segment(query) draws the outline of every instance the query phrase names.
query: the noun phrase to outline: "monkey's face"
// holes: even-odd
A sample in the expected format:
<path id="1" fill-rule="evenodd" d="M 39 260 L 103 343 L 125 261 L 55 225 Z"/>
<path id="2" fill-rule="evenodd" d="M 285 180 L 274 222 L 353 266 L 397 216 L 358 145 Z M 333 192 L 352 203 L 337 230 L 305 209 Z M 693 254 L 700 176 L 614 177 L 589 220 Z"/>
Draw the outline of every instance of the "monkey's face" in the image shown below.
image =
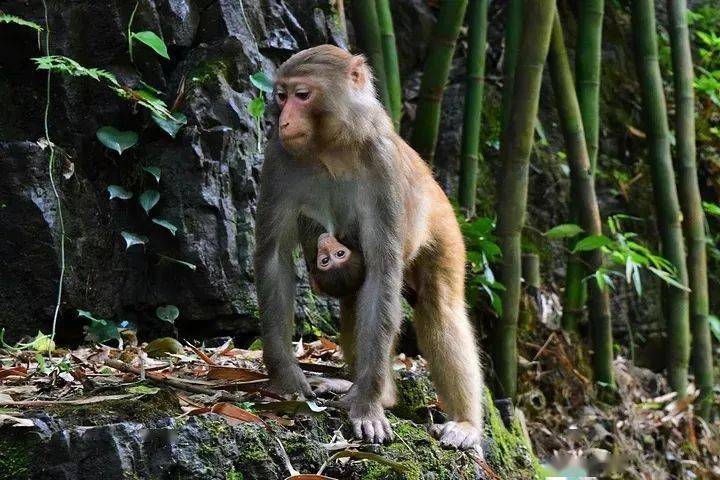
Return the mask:
<path id="1" fill-rule="evenodd" d="M 321 101 L 320 96 L 319 86 L 309 78 L 294 78 L 280 79 L 276 84 L 275 98 L 280 111 L 278 125 L 280 139 L 284 149 L 291 153 L 300 153 L 308 150 L 314 142 L 314 133 L 316 129 L 314 120 L 317 116 L 317 112 Z"/>
<path id="2" fill-rule="evenodd" d="M 322 271 L 327 271 L 341 268 L 344 264 L 350 260 L 351 256 L 350 250 L 339 242 L 331 234 L 325 233 L 319 236 L 318 243 L 317 268 Z"/>

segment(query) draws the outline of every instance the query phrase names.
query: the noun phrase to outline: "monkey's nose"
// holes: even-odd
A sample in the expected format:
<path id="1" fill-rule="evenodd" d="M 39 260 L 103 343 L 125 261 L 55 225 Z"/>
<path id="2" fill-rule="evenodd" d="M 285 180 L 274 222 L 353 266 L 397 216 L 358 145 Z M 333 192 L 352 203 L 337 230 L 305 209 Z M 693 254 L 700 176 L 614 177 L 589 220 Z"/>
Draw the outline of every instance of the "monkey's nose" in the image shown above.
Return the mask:
<path id="1" fill-rule="evenodd" d="M 290 124 L 289 122 L 284 122 L 286 123 L 281 124 L 281 129 L 283 129 L 287 128 Z"/>

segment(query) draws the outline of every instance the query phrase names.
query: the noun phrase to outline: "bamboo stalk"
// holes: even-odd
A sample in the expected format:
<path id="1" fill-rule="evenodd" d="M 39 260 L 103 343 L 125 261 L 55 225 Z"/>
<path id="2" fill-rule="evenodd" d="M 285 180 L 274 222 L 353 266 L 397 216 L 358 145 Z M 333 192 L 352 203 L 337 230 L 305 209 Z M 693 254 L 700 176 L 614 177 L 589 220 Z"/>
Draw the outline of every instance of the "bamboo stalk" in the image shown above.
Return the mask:
<path id="1" fill-rule="evenodd" d="M 389 109 L 395 130 L 399 132 L 402 113 L 402 89 L 399 68 L 395 34 L 389 0 L 376 0 L 376 7 L 379 23 L 386 80 L 389 99 Z"/>
<path id="2" fill-rule="evenodd" d="M 471 0 L 468 11 L 469 35 L 465 104 L 461 151 L 461 162 L 459 174 L 459 186 L 458 197 L 460 206 L 464 208 L 468 216 L 474 216 L 475 208 L 480 135 L 482 115 L 487 34 L 487 16 L 488 0 Z"/>
<path id="3" fill-rule="evenodd" d="M 501 105 L 501 131 L 504 132 L 510 115 L 510 107 L 513 91 L 515 75 L 515 70 L 520 43 L 520 39 L 523 22 L 523 0 L 509 0 L 506 8 L 507 12 L 507 16 L 504 39 L 505 45 L 503 60 L 503 87 Z"/>
<path id="4" fill-rule="evenodd" d="M 456 44 L 467 6 L 467 0 L 446 0 L 441 3 L 438 19 L 430 45 L 423 73 L 417 110 L 413 131 L 410 143 L 415 149 L 429 164 L 433 163 L 439 129 L 442 97 L 448 77 Z"/>
<path id="5" fill-rule="evenodd" d="M 586 143 L 581 112 L 565 45 L 560 17 L 556 11 L 553 23 L 552 37 L 548 59 L 554 95 L 556 100 L 560 122 L 567 150 L 567 156 L 571 174 L 572 194 L 571 202 L 576 206 L 577 217 L 580 225 L 588 235 L 602 235 L 602 224 L 593 181 L 592 168 Z M 596 381 L 609 385 L 614 385 L 612 365 L 613 355 L 612 323 L 610 313 L 608 287 L 602 288 L 594 280 L 589 282 L 589 312 L 592 336 L 593 366 Z M 597 270 L 602 266 L 603 259 L 601 249 L 596 249 L 585 253 L 584 259 L 591 273 Z"/>
<path id="6" fill-rule="evenodd" d="M 604 0 L 586 0 L 579 2 L 577 51 L 576 56 L 577 96 L 583 123 L 588 154 L 593 176 L 596 168 L 599 139 L 599 98 L 602 45 L 602 32 L 604 9 Z M 584 313 L 583 309 L 587 296 L 587 290 L 583 280 L 587 275 L 587 270 L 579 258 L 571 254 L 568 260 L 566 270 L 564 304 L 562 323 L 565 331 L 575 331 Z M 577 211 L 572 204 L 570 218 L 572 222 L 577 221 Z M 572 239 L 569 244 L 570 249 L 574 248 L 577 239 Z"/>
<path id="7" fill-rule="evenodd" d="M 549 46 L 555 2 L 551 0 L 525 0 L 524 5 L 525 14 L 520 44 L 522 59 L 516 66 L 509 120 L 503 133 L 501 150 L 502 168 L 499 193 L 497 234 L 503 254 L 501 276 L 505 289 L 501 294 L 503 312 L 494 330 L 494 365 L 504 396 L 512 398 L 516 395 L 517 357 L 517 326 L 521 288 L 521 234 L 524 222 L 527 200 L 529 160 L 534 138 L 534 129 L 538 108 L 542 73 Z"/>
<path id="8" fill-rule="evenodd" d="M 675 107 L 676 163 L 679 198 L 683 214 L 683 226 L 688 248 L 687 264 L 689 276 L 690 300 L 690 327 L 692 335 L 691 357 L 695 380 L 700 390 L 699 411 L 706 419 L 709 415 L 713 400 L 713 369 L 712 346 L 708 320 L 709 308 L 705 229 L 705 218 L 699 188 L 696 164 L 693 74 L 693 69 L 689 30 L 687 22 L 687 6 L 685 0 L 668 0 L 667 4 L 673 68 Z"/>
<path id="9" fill-rule="evenodd" d="M 353 15 L 355 22 L 356 32 L 360 46 L 368 58 L 373 71 L 379 96 L 388 113 L 392 112 L 385 69 L 385 63 L 381 35 L 377 10 L 375 0 L 354 0 L 352 3 Z"/>
<path id="10" fill-rule="evenodd" d="M 640 83 L 645 129 L 647 137 L 655 206 L 660 234 L 662 255 L 673 264 L 677 272 L 678 280 L 682 285 L 688 285 L 688 280 L 679 203 L 671 157 L 667 113 L 662 80 L 659 67 L 654 0 L 633 0 L 631 12 L 635 43 L 636 67 Z M 663 290 L 668 346 L 668 360 L 667 367 L 670 386 L 682 398 L 686 395 L 689 348 L 688 294 L 684 290 L 665 284 Z"/>

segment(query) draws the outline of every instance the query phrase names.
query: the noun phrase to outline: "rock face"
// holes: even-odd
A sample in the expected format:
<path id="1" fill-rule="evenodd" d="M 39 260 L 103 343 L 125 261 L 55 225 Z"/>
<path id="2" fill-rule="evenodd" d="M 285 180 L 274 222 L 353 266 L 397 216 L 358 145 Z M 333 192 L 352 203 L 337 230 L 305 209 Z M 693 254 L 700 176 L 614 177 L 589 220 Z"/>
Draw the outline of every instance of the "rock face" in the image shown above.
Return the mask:
<path id="1" fill-rule="evenodd" d="M 165 38 L 171 60 L 165 60 L 135 41 L 133 63 L 128 54 L 127 28 L 134 2 L 80 0 L 71 2 L 48 1 L 51 54 L 68 56 L 85 66 L 111 71 L 123 85 L 138 88 L 141 80 L 163 92 L 167 105 L 177 102 L 189 121 L 174 140 L 160 130 L 144 109 L 133 105 L 92 79 L 52 74 L 49 123 L 50 138 L 56 147 L 54 174 L 63 208 L 67 268 L 60 311 L 59 338 L 76 339 L 81 331 L 74 309 L 90 310 L 100 317 L 134 322 L 142 331 L 162 329 L 153 312 L 158 305 L 176 304 L 182 313 L 176 324 L 184 335 L 255 335 L 258 331 L 252 267 L 254 207 L 261 156 L 257 151 L 256 126 L 246 107 L 258 93 L 248 80 L 257 71 L 273 72 L 275 66 L 297 50 L 321 43 L 346 44 L 331 0 L 264 0 L 260 1 L 140 0 L 131 30 L 150 30 Z M 46 74 L 36 71 L 31 59 L 41 55 L 34 30 L 4 23 L 0 27 L 0 44 L 14 46 L 0 51 L 0 88 L 6 108 L 0 122 L 0 287 L 0 326 L 8 328 L 8 338 L 49 330 L 57 292 L 60 263 L 59 214 L 48 174 L 49 151 L 35 143 L 42 137 Z M 94 136 L 97 128 L 107 125 L 139 133 L 139 143 L 120 156 L 102 146 Z M 152 222 L 136 201 L 140 193 L 155 188 L 161 197 L 151 216 L 169 221 L 179 227 L 176 237 Z M 9 1 L 3 3 L 3 12 L 45 25 L 41 2 Z M 327 312 L 327 302 L 299 302 L 298 316 L 303 319 Z M 148 236 L 148 245 L 126 249 L 121 230 Z M 109 200 L 107 187 L 113 183 L 135 193 L 132 200 Z M 159 184 L 142 169 L 154 165 L 162 170 Z M 300 272 L 300 298 L 309 297 Z M 171 259 L 192 263 L 195 271 Z"/>
<path id="2" fill-rule="evenodd" d="M 243 423 L 229 426 L 222 416 L 211 414 L 178 418 L 179 408 L 173 394 L 162 391 L 137 400 L 112 400 L 93 405 L 24 414 L 34 422 L 34 428 L 0 426 L 0 480 L 117 480 L 135 479 L 232 480 L 279 480 L 289 476 L 279 445 L 283 446 L 293 467 L 302 473 L 315 473 L 327 461 L 325 475 L 342 480 L 367 479 L 408 479 L 413 480 L 447 478 L 467 480 L 488 480 L 496 478 L 507 480 L 528 480 L 539 478 L 538 466 L 527 446 L 520 430 L 506 431 L 494 407 L 487 408 L 485 450 L 486 463 L 481 466 L 464 453 L 440 448 L 437 441 L 429 437 L 424 426 L 394 416 L 390 417 L 398 439 L 387 445 L 366 445 L 359 450 L 377 454 L 386 461 L 395 462 L 393 466 L 375 461 L 330 462 L 331 453 L 324 445 L 332 443 L 337 430 L 349 435 L 350 427 L 336 412 L 326 411 L 314 416 L 295 415 L 293 427 L 281 427 L 271 421 L 266 425 Z"/>

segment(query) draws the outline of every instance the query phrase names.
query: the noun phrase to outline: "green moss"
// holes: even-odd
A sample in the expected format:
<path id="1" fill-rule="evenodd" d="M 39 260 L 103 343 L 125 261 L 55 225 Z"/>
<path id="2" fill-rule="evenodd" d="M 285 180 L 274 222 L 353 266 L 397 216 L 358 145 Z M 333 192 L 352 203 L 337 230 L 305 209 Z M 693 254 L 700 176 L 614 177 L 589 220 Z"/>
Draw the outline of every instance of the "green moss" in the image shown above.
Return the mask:
<path id="1" fill-rule="evenodd" d="M 435 396 L 432 385 L 428 377 L 424 376 L 416 376 L 412 375 L 396 380 L 397 392 L 397 402 L 391 411 L 399 417 L 411 420 L 420 423 L 427 421 L 427 407 L 435 398 Z"/>
<path id="2" fill-rule="evenodd" d="M 199 62 L 197 66 L 188 73 L 188 85 L 191 89 L 205 86 L 209 82 L 219 77 L 225 78 L 229 78 L 231 72 L 228 62 L 223 59 L 214 59 Z"/>
<path id="3" fill-rule="evenodd" d="M 243 474 L 239 472 L 236 471 L 234 467 L 233 466 L 230 470 L 226 475 L 225 480 L 243 480 L 244 478 Z"/>
<path id="4" fill-rule="evenodd" d="M 490 392 L 486 388 L 485 393 L 485 435 L 492 440 L 491 447 L 485 453 L 486 460 L 500 478 L 515 479 L 533 479 L 540 478 L 540 465 L 527 442 L 518 423 L 514 423 L 511 430 L 506 429 L 498 411 L 494 406 Z"/>
<path id="5" fill-rule="evenodd" d="M 10 433 L 10 429 L 6 427 L 0 437 L 0 480 L 22 480 L 30 478 L 30 469 L 33 453 L 32 449 L 21 435 L 20 433 L 14 432 Z"/>
<path id="6" fill-rule="evenodd" d="M 175 395 L 167 390 L 160 390 L 157 394 L 145 395 L 138 399 L 134 398 L 107 401 L 84 405 L 62 405 L 46 407 L 45 411 L 49 414 L 62 418 L 65 423 L 70 426 L 100 426 L 127 420 L 143 423 L 149 423 L 182 413 Z"/>

